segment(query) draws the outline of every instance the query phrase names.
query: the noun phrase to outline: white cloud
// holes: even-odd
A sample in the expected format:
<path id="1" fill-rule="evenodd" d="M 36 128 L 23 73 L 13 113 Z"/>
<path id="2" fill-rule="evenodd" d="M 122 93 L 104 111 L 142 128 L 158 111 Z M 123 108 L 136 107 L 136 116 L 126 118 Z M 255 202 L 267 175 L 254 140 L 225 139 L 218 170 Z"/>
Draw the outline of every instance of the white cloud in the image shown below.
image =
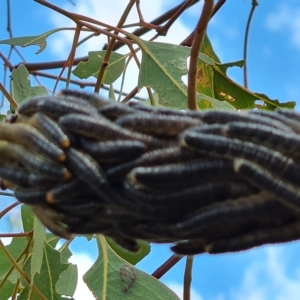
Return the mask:
<path id="1" fill-rule="evenodd" d="M 121 0 L 115 0 L 110 2 L 106 1 L 105 3 L 97 0 L 88 0 L 86 1 L 78 1 L 75 7 L 70 4 L 68 4 L 62 7 L 69 11 L 83 15 L 84 15 L 110 25 L 116 25 L 122 13 L 128 2 Z M 49 45 L 54 54 L 65 57 L 65 53 L 69 51 L 74 32 L 70 31 L 64 31 L 56 35 L 57 39 Z M 149 22 L 163 12 L 163 5 L 162 1 L 141 1 L 141 9 L 144 14 L 144 19 Z M 171 29 L 166 37 L 162 37 L 159 39 L 168 42 L 178 43 L 190 33 L 190 30 L 181 22 L 176 22 Z M 92 39 L 80 47 L 79 46 L 78 53 L 80 55 L 86 55 L 88 51 L 97 50 L 101 49 L 102 46 L 107 40 L 105 36 L 102 36 Z M 69 26 L 74 27 L 74 23 L 65 17 L 54 12 L 50 14 L 50 20 L 55 27 L 64 27 Z M 136 12 L 136 8 L 134 7 L 127 19 L 126 24 L 137 23 L 139 20 Z M 152 32 L 149 36 L 153 36 L 156 32 Z M 128 31 L 132 31 L 129 28 Z"/>
<path id="2" fill-rule="evenodd" d="M 107 24 L 116 25 L 122 13 L 128 2 L 123 0 L 115 0 L 110 2 L 106 1 L 105 3 L 97 0 L 88 0 L 84 1 L 77 1 L 76 6 L 69 4 L 61 7 L 66 10 L 93 18 Z M 63 31 L 55 35 L 55 36 L 49 45 L 50 49 L 54 55 L 60 59 L 65 59 L 69 53 L 73 38 L 74 31 Z M 156 40 L 159 41 L 173 43 L 180 43 L 183 39 L 189 35 L 191 30 L 185 24 L 178 20 L 171 28 L 166 37 L 160 37 Z M 141 9 L 144 14 L 144 19 L 149 22 L 161 14 L 165 9 L 165 3 L 162 1 L 141 1 Z M 107 42 L 107 38 L 103 35 L 89 40 L 78 48 L 76 53 L 76 57 L 84 56 L 88 54 L 89 51 L 94 51 L 101 50 L 102 46 Z M 131 90 L 138 85 L 137 84 L 138 69 L 133 60 L 132 61 L 127 69 L 124 84 L 127 92 Z M 49 19 L 55 27 L 74 27 L 74 23 L 63 16 L 62 16 L 54 12 L 50 14 Z M 139 21 L 135 6 L 126 20 L 126 24 L 131 24 Z M 143 36 L 142 39 L 148 39 L 156 34 L 154 31 L 149 34 Z M 121 81 L 120 79 L 114 83 L 114 88 L 120 88 Z M 127 47 L 123 47 L 120 51 L 122 53 L 128 53 L 129 51 Z M 147 94 L 144 88 L 139 94 L 139 96 L 146 96 Z M 201 9 L 198 5 L 199 13 Z M 128 31 L 132 31 L 132 29 L 127 29 Z"/>
<path id="3" fill-rule="evenodd" d="M 275 247 L 269 247 L 265 248 L 265 259 L 258 261 L 252 263 L 244 273 L 243 281 L 241 286 L 238 290 L 232 291 L 232 295 L 231 299 L 236 300 L 265 300 L 269 299 L 276 300 L 298 300 L 300 292 L 300 265 L 296 270 L 295 275 L 292 277 L 288 275 L 287 262 L 289 254 L 286 246 L 277 246 Z"/>
<path id="4" fill-rule="evenodd" d="M 69 259 L 69 263 L 70 262 L 77 265 L 78 269 L 78 281 L 75 293 L 73 297 L 77 300 L 83 300 L 81 299 L 88 300 L 95 300 L 95 298 L 83 280 L 83 276 L 93 264 L 94 263 L 90 256 L 84 253 L 73 254 L 72 257 Z"/>
<path id="5" fill-rule="evenodd" d="M 300 48 L 300 8 L 295 7 L 291 5 L 289 6 L 286 4 L 281 4 L 276 12 L 269 13 L 269 14 L 266 18 L 266 22 L 265 22 L 267 29 L 275 31 L 279 31 L 279 30 L 283 31 L 289 35 L 292 43 L 298 48 Z"/>
<path id="6" fill-rule="evenodd" d="M 170 282 L 165 284 L 177 294 L 180 299 L 182 299 L 183 291 L 183 285 L 175 282 Z M 203 299 L 199 293 L 197 293 L 192 287 L 191 292 L 191 300 L 203 300 Z"/>

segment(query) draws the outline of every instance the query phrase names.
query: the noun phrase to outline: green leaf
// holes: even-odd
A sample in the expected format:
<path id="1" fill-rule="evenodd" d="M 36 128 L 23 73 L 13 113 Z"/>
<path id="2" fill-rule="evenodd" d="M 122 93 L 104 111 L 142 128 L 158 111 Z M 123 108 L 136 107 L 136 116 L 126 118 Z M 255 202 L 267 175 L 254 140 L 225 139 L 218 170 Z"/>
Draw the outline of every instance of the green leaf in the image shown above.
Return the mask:
<path id="1" fill-rule="evenodd" d="M 47 45 L 47 41 L 46 40 L 48 36 L 52 34 L 61 30 L 63 30 L 61 28 L 48 31 L 40 35 L 34 36 L 17 37 L 4 40 L 0 41 L 0 44 L 8 44 L 14 46 L 29 47 L 27 46 L 35 45 L 39 46 L 39 50 L 35 53 L 37 54 L 41 53 L 45 49 Z"/>
<path id="2" fill-rule="evenodd" d="M 6 115 L 0 114 L 0 122 L 4 121 L 6 117 Z"/>
<path id="3" fill-rule="evenodd" d="M 32 97 L 43 95 L 48 95 L 48 93 L 47 89 L 43 86 L 33 86 L 35 87 L 31 87 L 29 94 L 30 99 Z"/>
<path id="4" fill-rule="evenodd" d="M 212 58 L 214 62 L 220 63 L 220 59 L 219 58 L 216 54 L 207 35 L 205 35 L 202 45 L 201 50 L 201 52 L 207 55 L 208 57 Z"/>
<path id="5" fill-rule="evenodd" d="M 78 270 L 76 265 L 70 264 L 69 264 L 68 268 L 60 274 L 59 278 L 56 284 L 56 290 L 59 294 L 72 297 L 74 294 L 76 289 L 78 278 Z"/>
<path id="6" fill-rule="evenodd" d="M 203 94 L 197 94 L 198 107 L 201 109 L 211 109 L 209 108 L 224 110 L 235 110 L 235 107 L 225 101 L 220 101 L 218 100 Z"/>
<path id="7" fill-rule="evenodd" d="M 15 287 L 15 284 L 11 283 L 13 282 L 8 281 L 7 280 L 1 288 L 0 291 L 0 299 L 2 300 L 6 300 L 11 299 L 11 297 Z"/>
<path id="8" fill-rule="evenodd" d="M 31 263 L 31 282 L 34 282 L 34 278 L 36 273 L 40 273 L 43 257 L 43 249 L 45 241 L 45 227 L 36 216 L 34 216 L 33 241 L 33 245 Z"/>
<path id="9" fill-rule="evenodd" d="M 110 238 L 109 237 L 105 237 L 108 244 L 115 252 L 115 253 L 128 262 L 133 265 L 137 264 L 140 261 L 150 253 L 151 247 L 149 243 L 147 242 L 142 241 L 138 241 L 140 248 L 137 252 L 132 252 L 125 249 L 119 245 Z"/>
<path id="10" fill-rule="evenodd" d="M 25 248 L 27 244 L 27 239 L 24 237 L 21 238 L 19 237 L 17 238 L 13 238 L 10 244 L 6 246 L 6 248 L 15 260 L 18 257 Z M 12 264 L 2 249 L 1 247 L 0 250 L 0 278 L 9 270 L 12 265 Z"/>
<path id="11" fill-rule="evenodd" d="M 126 299 L 137 300 L 154 300 L 180 300 L 174 293 L 158 280 L 136 268 L 118 256 L 110 247 L 102 235 L 98 235 L 97 238 L 99 253 L 98 257 L 95 263 L 91 268 L 84 276 L 84 280 L 97 299 L 106 300 L 122 300 Z"/>
<path id="12" fill-rule="evenodd" d="M 55 235 L 51 233 L 47 232 L 46 235 L 45 239 L 48 244 L 53 248 L 55 248 L 57 244 L 60 239 L 60 238 Z"/>
<path id="13" fill-rule="evenodd" d="M 140 39 L 136 39 L 142 51 L 141 70 L 140 68 L 138 87 L 141 88 L 145 86 L 153 88 L 159 97 L 161 105 L 181 109 L 187 108 L 187 88 L 181 78 L 183 75 L 187 74 L 187 59 L 190 54 L 190 50 L 186 47 L 170 44 L 144 41 Z"/>
<path id="14" fill-rule="evenodd" d="M 228 102 L 238 109 L 253 109 L 256 105 L 256 100 L 262 100 L 265 104 L 268 109 L 273 110 L 287 104 L 272 100 L 266 96 L 262 94 L 254 93 L 245 88 L 232 80 L 224 72 L 230 64 L 216 65 L 212 67 L 214 74 L 214 85 L 215 97 L 219 100 Z"/>
<path id="15" fill-rule="evenodd" d="M 66 263 L 68 263 L 69 258 L 72 256 L 72 253 L 68 246 L 67 247 L 65 243 L 59 250 L 61 254 L 61 262 Z M 66 243 L 68 243 L 67 241 Z"/>
<path id="16" fill-rule="evenodd" d="M 45 242 L 43 249 L 43 259 L 40 273 L 36 273 L 34 284 L 40 291 L 44 295 L 46 299 L 53 300 L 63 299 L 57 292 L 55 287 L 58 280 L 62 272 L 68 268 L 68 264 L 61 263 L 61 255 L 59 251 L 53 248 Z M 40 297 L 33 291 L 29 291 L 31 290 L 26 281 L 22 280 L 22 284 L 23 284 L 25 288 L 20 295 L 19 300 L 26 300 L 30 295 L 30 300 L 40 300 Z M 23 268 L 23 269 L 29 277 L 31 273 L 31 263 L 29 259 Z"/>
<path id="17" fill-rule="evenodd" d="M 243 68 L 245 63 L 245 61 L 244 60 L 240 60 L 238 61 L 230 62 L 221 64 L 217 64 L 220 71 L 225 75 L 226 75 L 227 69 L 231 67 L 238 67 Z"/>
<path id="18" fill-rule="evenodd" d="M 30 82 L 30 76 L 28 71 L 24 65 L 20 65 L 16 70 L 15 68 L 12 72 L 11 79 L 11 94 L 14 99 L 17 103 L 20 103 L 30 96 L 31 83 Z"/>
<path id="19" fill-rule="evenodd" d="M 85 79 L 91 76 L 97 77 L 106 52 L 107 51 L 93 51 L 88 53 L 88 61 L 83 61 L 79 63 L 77 67 L 73 70 L 73 74 L 81 79 Z M 122 73 L 124 69 L 126 56 L 113 52 L 112 52 L 109 59 L 109 63 L 105 70 L 103 79 L 103 83 L 108 84 L 112 84 Z"/>
<path id="20" fill-rule="evenodd" d="M 296 103 L 295 101 L 291 101 L 283 103 L 279 103 L 281 102 L 277 99 L 270 99 L 267 95 L 259 93 L 254 93 L 257 95 L 261 98 L 269 99 L 268 100 L 268 102 L 263 106 L 261 106 L 258 108 L 270 110 L 274 110 L 274 108 L 278 107 L 280 108 L 295 109 Z"/>
<path id="21" fill-rule="evenodd" d="M 109 87 L 109 91 L 108 98 L 113 101 L 116 102 L 115 92 L 114 89 L 113 84 L 110 84 Z"/>
<path id="22" fill-rule="evenodd" d="M 11 94 L 15 101 L 20 104 L 21 103 L 28 98 L 30 98 L 39 95 L 47 95 L 48 93 L 45 87 L 41 86 L 39 86 L 31 87 L 30 79 L 30 75 L 28 71 L 24 65 L 20 65 L 16 70 L 15 68 L 12 72 L 11 79 Z M 15 111 L 11 108 L 12 112 L 14 112 Z"/>
<path id="23" fill-rule="evenodd" d="M 23 204 L 21 207 L 21 215 L 23 226 L 24 232 L 27 232 L 33 229 L 34 223 L 34 216 L 33 212 L 30 207 L 31 206 L 27 205 Z"/>

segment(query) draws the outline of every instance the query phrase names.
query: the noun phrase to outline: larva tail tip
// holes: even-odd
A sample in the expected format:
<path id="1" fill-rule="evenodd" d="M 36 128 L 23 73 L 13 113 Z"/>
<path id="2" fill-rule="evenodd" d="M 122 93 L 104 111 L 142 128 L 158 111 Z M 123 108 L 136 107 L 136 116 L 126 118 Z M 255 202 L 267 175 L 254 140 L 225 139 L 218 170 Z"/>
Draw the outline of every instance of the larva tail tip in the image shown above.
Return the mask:
<path id="1" fill-rule="evenodd" d="M 53 204 L 56 203 L 55 198 L 52 191 L 50 191 L 46 193 L 46 200 L 49 204 Z"/>
<path id="2" fill-rule="evenodd" d="M 58 155 L 57 160 L 57 162 L 62 163 L 66 161 L 67 157 L 65 153 L 61 153 L 63 154 Z"/>
<path id="3" fill-rule="evenodd" d="M 4 180 L 0 179 L 0 189 L 2 190 L 6 190 L 7 188 L 7 187 L 3 181 Z"/>
<path id="4" fill-rule="evenodd" d="M 205 252 L 210 253 L 211 253 L 213 246 L 213 244 L 209 244 L 205 246 Z"/>
<path id="5" fill-rule="evenodd" d="M 63 174 L 63 180 L 66 181 L 70 180 L 72 177 L 72 173 L 67 170 L 65 170 L 65 172 Z"/>
<path id="6" fill-rule="evenodd" d="M 69 148 L 71 144 L 69 139 L 64 139 L 66 140 L 62 140 L 60 143 L 60 146 L 65 149 Z"/>

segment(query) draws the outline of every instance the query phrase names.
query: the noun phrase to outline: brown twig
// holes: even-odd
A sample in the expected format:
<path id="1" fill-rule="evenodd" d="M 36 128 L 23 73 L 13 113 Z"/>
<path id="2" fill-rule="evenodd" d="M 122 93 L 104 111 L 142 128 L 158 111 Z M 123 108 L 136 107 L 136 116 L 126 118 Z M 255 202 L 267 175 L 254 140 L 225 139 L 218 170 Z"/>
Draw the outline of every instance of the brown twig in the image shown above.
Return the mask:
<path id="1" fill-rule="evenodd" d="M 11 106 L 15 109 L 19 108 L 18 107 L 18 104 L 7 91 L 4 86 L 3 86 L 1 82 L 0 83 L 0 90 L 8 100 Z"/>
<path id="2" fill-rule="evenodd" d="M 23 278 L 31 287 L 41 299 L 46 300 L 48 300 L 34 284 L 31 284 L 31 282 L 28 276 L 27 275 L 19 265 L 7 249 L 1 240 L 0 241 L 0 246 L 7 257 L 13 265 L 15 268 Z"/>
<path id="3" fill-rule="evenodd" d="M 28 236 L 32 235 L 33 231 L 28 231 L 30 232 L 16 233 L 6 233 L 0 234 L 0 238 L 5 238 L 10 237 L 12 238 L 17 237 L 21 237 Z"/>
<path id="4" fill-rule="evenodd" d="M 116 39 L 115 38 L 111 38 L 108 44 L 107 49 L 104 56 L 100 69 L 97 79 L 94 91 L 95 93 L 99 93 L 103 79 L 106 68 L 108 66 L 111 53 L 113 50 Z M 133 6 L 134 6 L 135 0 L 130 0 L 121 17 L 117 25 L 117 28 L 121 28 L 124 24 Z M 118 35 L 118 31 L 116 30 L 113 32 L 117 35 Z"/>
<path id="5" fill-rule="evenodd" d="M 188 92 L 187 90 L 188 98 L 188 108 L 192 110 L 197 110 L 198 108 L 196 97 L 196 85 L 198 69 L 198 58 L 203 39 L 206 31 L 207 25 L 210 19 L 212 12 L 213 12 L 214 2 L 213 0 L 205 0 L 202 12 L 198 23 L 195 30 L 195 35 L 192 46 L 191 51 L 189 67 L 188 78 Z"/>
<path id="6" fill-rule="evenodd" d="M 180 43 L 180 45 L 185 46 L 191 47 L 192 45 L 195 33 L 195 29 L 191 34 Z M 226 0 L 219 0 L 215 5 L 212 13 L 211 18 L 218 12 L 221 7 L 225 4 Z"/>
<path id="7" fill-rule="evenodd" d="M 193 264 L 194 256 L 187 256 L 186 261 L 185 271 L 184 276 L 184 283 L 183 296 L 183 300 L 190 300 L 190 294 L 192 278 L 192 268 Z"/>
<path id="8" fill-rule="evenodd" d="M 0 218 L 1 218 L 7 213 L 15 207 L 19 205 L 21 203 L 17 201 L 13 203 L 0 212 Z"/>
<path id="9" fill-rule="evenodd" d="M 252 0 L 252 6 L 249 15 L 247 23 L 245 32 L 244 45 L 243 57 L 244 61 L 243 76 L 244 74 L 244 87 L 248 89 L 248 84 L 247 65 L 247 53 L 249 34 L 250 26 L 253 15 L 255 10 L 258 5 L 258 3 L 256 0 Z"/>
<path id="10" fill-rule="evenodd" d="M 167 260 L 151 274 L 154 277 L 158 279 L 159 279 L 166 273 L 176 264 L 181 260 L 183 256 L 180 256 L 176 254 L 174 254 Z"/>
<path id="11" fill-rule="evenodd" d="M 65 64 L 66 60 L 62 60 L 60 61 L 46 62 L 32 63 L 28 63 L 24 64 L 29 72 L 33 71 L 46 70 L 60 68 Z M 151 24 L 158 25 L 162 24 L 163 23 L 169 19 L 174 13 L 176 11 L 182 6 L 182 3 L 164 13 L 160 16 L 152 21 L 151 20 Z M 150 31 L 151 29 L 149 28 L 144 27 L 136 29 L 132 33 L 132 34 L 138 37 L 143 35 Z M 80 64 L 79 63 L 79 62 L 88 60 L 88 56 L 84 56 L 84 57 L 75 58 L 73 64 L 74 65 Z M 122 41 L 116 41 L 113 50 L 115 51 L 125 45 Z M 107 50 L 107 45 L 103 46 L 103 50 Z M 20 65 L 15 65 L 17 66 L 13 66 L 13 68 L 16 68 Z M 199 1 L 195 1 L 193 4 L 197 2 Z"/>

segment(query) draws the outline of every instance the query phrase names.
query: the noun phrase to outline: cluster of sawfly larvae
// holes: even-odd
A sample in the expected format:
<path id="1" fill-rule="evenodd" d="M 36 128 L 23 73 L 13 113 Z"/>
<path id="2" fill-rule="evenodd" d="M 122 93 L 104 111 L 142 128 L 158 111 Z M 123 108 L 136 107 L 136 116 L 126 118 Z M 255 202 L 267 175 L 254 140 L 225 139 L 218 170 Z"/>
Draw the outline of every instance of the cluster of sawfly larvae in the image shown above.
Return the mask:
<path id="1" fill-rule="evenodd" d="M 101 233 L 114 239 L 118 244 L 131 251 L 138 251 L 138 239 L 156 243 L 173 243 L 171 249 L 177 254 L 220 253 L 239 251 L 266 244 L 292 241 L 300 238 L 300 115 L 289 110 L 234 112 L 212 110 L 206 111 L 181 111 L 164 108 L 156 109 L 134 102 L 127 105 L 104 100 L 96 95 L 70 90 L 64 90 L 57 96 L 43 96 L 30 99 L 21 104 L 16 114 L 7 116 L 6 122 L 0 124 L 0 168 L 1 188 L 13 190 L 16 198 L 21 202 L 30 205 L 35 213 L 47 228 L 58 236 L 68 239 L 74 234 Z"/>

